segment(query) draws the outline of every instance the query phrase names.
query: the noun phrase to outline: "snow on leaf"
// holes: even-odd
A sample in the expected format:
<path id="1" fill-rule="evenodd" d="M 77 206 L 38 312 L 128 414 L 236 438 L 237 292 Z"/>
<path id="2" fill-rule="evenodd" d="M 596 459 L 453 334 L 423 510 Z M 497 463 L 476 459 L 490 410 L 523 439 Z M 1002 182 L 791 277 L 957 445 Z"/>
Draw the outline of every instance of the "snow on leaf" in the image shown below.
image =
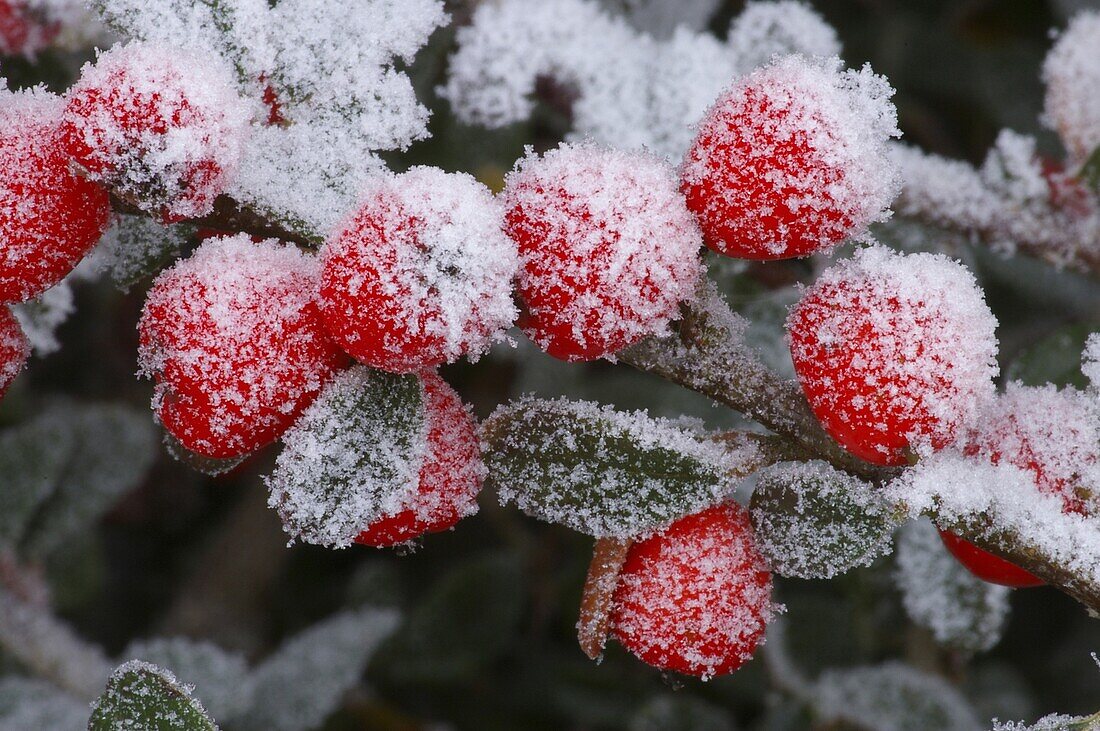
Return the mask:
<path id="1" fill-rule="evenodd" d="M 271 492 L 268 505 L 278 511 L 289 535 L 302 541 L 330 547 L 346 547 L 371 523 L 382 516 L 398 512 L 417 489 L 419 471 L 427 445 L 422 389 L 418 377 L 394 375 L 357 366 L 335 377 L 282 438 L 284 448 L 271 475 L 265 481 Z"/>
<path id="2" fill-rule="evenodd" d="M 623 413 L 595 403 L 537 399 L 526 397 L 499 408 L 483 425 L 483 450 L 491 479 L 496 483 L 501 502 L 514 503 L 527 514 L 597 537 L 627 537 L 647 533 L 685 515 L 719 502 L 735 483 L 734 474 L 759 458 L 755 448 L 747 445 L 737 451 L 702 440 L 698 434 L 668 420 L 651 418 L 644 412 Z"/>
<path id="3" fill-rule="evenodd" d="M 574 138 L 589 137 L 625 149 L 645 148 L 678 159 L 692 139 L 691 127 L 731 79 L 748 72 L 775 53 L 833 56 L 840 52 L 835 34 L 814 12 L 795 2 L 763 2 L 751 4 L 732 26 L 727 42 L 679 26 L 667 40 L 657 40 L 630 27 L 625 19 L 608 13 L 590 0 L 551 0 L 535 4 L 520 0 L 479 4 L 470 25 L 458 31 L 458 49 L 451 59 L 449 83 L 441 90 L 462 122 L 498 127 L 526 119 L 535 107 L 532 98 L 538 78 L 547 76 L 579 93 L 573 106 Z"/>
<path id="4" fill-rule="evenodd" d="M 943 644 L 974 652 L 984 652 L 997 644 L 1004 630 L 1009 610 L 1009 588 L 984 582 L 970 574 L 945 548 L 935 528 L 929 521 L 919 520 L 908 525 L 899 532 L 896 579 L 907 613 L 914 622 L 930 630 L 937 641 Z"/>
<path id="5" fill-rule="evenodd" d="M 224 720 L 234 717 L 247 708 L 251 701 L 253 689 L 248 673 L 248 667 L 244 657 L 237 653 L 229 652 L 209 642 L 180 638 L 156 638 L 133 642 L 122 653 L 122 657 L 138 659 L 169 670 L 183 681 L 193 685 L 195 694 L 202 699 L 205 706 L 214 718 Z"/>
<path id="6" fill-rule="evenodd" d="M 1043 79 L 1046 85 L 1045 121 L 1059 133 L 1072 159 L 1082 162 L 1100 145 L 1100 69 L 1096 62 L 1096 48 L 1100 40 L 1100 11 L 1078 13 L 1060 36 L 1044 62 Z"/>
<path id="7" fill-rule="evenodd" d="M 1083 355 L 1082 370 L 1090 382 L 1094 390 L 1100 391 L 1100 333 L 1093 333 L 1088 338 Z"/>
<path id="8" fill-rule="evenodd" d="M 783 576 L 806 578 L 830 578 L 856 567 L 869 565 L 876 558 L 888 552 L 894 523 L 885 506 L 874 502 L 872 495 L 859 481 L 836 471 L 824 463 L 785 463 L 760 471 L 751 502 L 756 544 L 775 572 Z"/>
<path id="9" fill-rule="evenodd" d="M 0 731 L 27 731 L 32 728 L 53 731 L 86 731 L 89 712 L 87 704 L 73 696 L 66 693 L 44 680 L 13 676 L 0 679 Z"/>
<path id="10" fill-rule="evenodd" d="M 992 731 L 1095 731 L 1100 720 L 1096 715 L 1087 717 L 1058 714 L 1051 714 L 1038 719 L 1034 724 L 1028 724 L 1024 722 L 1001 722 L 994 718 Z"/>
<path id="11" fill-rule="evenodd" d="M 244 731 L 302 731 L 318 727 L 337 706 L 345 692 L 357 683 L 376 648 L 398 625 L 398 615 L 394 610 L 366 608 L 361 610 L 341 612 L 303 631 L 286 642 L 256 668 L 250 681 L 255 689 L 251 703 L 246 711 L 233 717 L 233 726 Z"/>
<path id="12" fill-rule="evenodd" d="M 833 721 L 846 722 L 877 731 L 974 731 L 982 725 L 975 712 L 958 690 L 941 678 L 894 661 L 880 665 L 826 671 L 812 687 L 813 705 L 818 715 Z"/>
<path id="13" fill-rule="evenodd" d="M 120 290 L 125 292 L 138 282 L 153 275 L 180 256 L 187 239 L 193 233 L 189 226 L 177 225 L 166 225 L 156 220 L 141 216 L 119 215 L 84 263 L 92 272 L 105 274 Z"/>
<path id="14" fill-rule="evenodd" d="M 118 667 L 108 682 L 106 690 L 94 704 L 87 731 L 217 731 L 218 727 L 206 713 L 200 701 L 191 695 L 192 689 L 180 683 L 171 672 L 142 661 L 130 661 Z"/>

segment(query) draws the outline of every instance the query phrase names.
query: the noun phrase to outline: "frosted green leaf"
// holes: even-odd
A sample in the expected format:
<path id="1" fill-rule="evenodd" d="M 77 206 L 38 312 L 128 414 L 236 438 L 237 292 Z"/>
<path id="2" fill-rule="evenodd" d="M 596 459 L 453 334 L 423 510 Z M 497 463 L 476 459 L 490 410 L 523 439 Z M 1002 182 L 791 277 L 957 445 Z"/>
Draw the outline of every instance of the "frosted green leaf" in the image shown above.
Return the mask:
<path id="1" fill-rule="evenodd" d="M 27 731 L 31 729 L 47 729 L 51 731 L 82 731 L 87 728 L 89 709 L 86 703 L 60 690 L 48 682 L 36 679 L 12 676 L 0 680 L 0 731 Z"/>
<path id="2" fill-rule="evenodd" d="M 201 703 L 191 695 L 191 689 L 179 682 L 171 672 L 141 661 L 131 661 L 120 666 L 112 676 L 103 695 L 94 704 L 87 731 L 217 731 L 218 727 L 206 713 Z"/>
<path id="3" fill-rule="evenodd" d="M 775 572 L 783 576 L 803 578 L 830 578 L 856 567 L 869 565 L 874 559 L 889 552 L 891 535 L 896 524 L 886 507 L 874 501 L 869 486 L 822 463 L 784 463 L 761 471 L 751 501 L 752 520 L 755 530 L 756 544 Z"/>
<path id="4" fill-rule="evenodd" d="M 834 723 L 842 722 L 877 731 L 973 731 L 983 727 L 974 710 L 957 690 L 943 679 L 896 662 L 825 672 L 812 688 L 813 705 L 817 715 Z"/>
<path id="5" fill-rule="evenodd" d="M 157 638 L 133 642 L 122 654 L 123 658 L 141 660 L 169 670 L 183 681 L 194 686 L 194 693 L 202 698 L 205 706 L 215 718 L 228 719 L 245 710 L 251 701 L 252 687 L 248 677 L 248 667 L 243 655 L 227 651 L 209 642 L 196 641 L 182 638 Z"/>
<path id="6" fill-rule="evenodd" d="M 392 610 L 367 608 L 337 614 L 305 630 L 288 641 L 256 668 L 251 679 L 255 689 L 250 706 L 242 715 L 233 717 L 233 728 L 248 731 L 304 731 L 318 727 L 337 707 L 344 693 L 357 683 L 378 644 L 394 630 L 398 623 L 398 614 Z"/>
<path id="7" fill-rule="evenodd" d="M 1009 611 L 1009 589 L 982 581 L 971 574 L 946 550 L 934 526 L 928 520 L 920 520 L 904 527 L 899 533 L 896 578 L 907 613 L 914 622 L 930 630 L 939 643 L 974 652 L 989 650 L 999 641 L 1004 630 Z"/>
<path id="8" fill-rule="evenodd" d="M 90 256 L 90 265 L 96 272 L 105 273 L 120 290 L 127 291 L 135 284 L 157 273 L 180 255 L 187 240 L 193 233 L 192 227 L 181 225 L 165 225 L 153 219 L 137 216 L 121 215 L 116 218 Z"/>
<path id="9" fill-rule="evenodd" d="M 623 413 L 589 402 L 524 398 L 500 408 L 483 424 L 484 459 L 503 503 L 514 503 L 527 514 L 597 537 L 640 535 L 719 501 L 734 485 L 733 472 L 759 457 L 751 445 L 735 450 L 701 440 L 692 430 L 668 420 L 651 418 L 644 412 Z"/>
<path id="10" fill-rule="evenodd" d="M 1086 387 L 1088 382 L 1081 370 L 1081 356 L 1089 336 L 1095 326 L 1079 324 L 1059 328 L 1023 351 L 1005 368 L 1005 378 L 1009 381 L 1019 381 L 1027 385 L 1040 386 L 1050 383 L 1060 386 L 1071 385 L 1080 388 Z"/>

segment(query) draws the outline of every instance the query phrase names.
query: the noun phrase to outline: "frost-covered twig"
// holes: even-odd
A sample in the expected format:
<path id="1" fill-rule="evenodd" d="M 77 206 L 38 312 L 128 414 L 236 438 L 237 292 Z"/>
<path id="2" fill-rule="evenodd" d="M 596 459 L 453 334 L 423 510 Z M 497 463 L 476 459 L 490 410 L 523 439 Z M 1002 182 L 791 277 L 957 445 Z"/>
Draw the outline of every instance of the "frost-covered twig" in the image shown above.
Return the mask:
<path id="1" fill-rule="evenodd" d="M 68 627 L 51 614 L 20 600 L 6 590 L 0 589 L 0 644 L 36 674 L 51 681 L 60 687 L 82 698 L 92 699 L 99 694 L 111 673 L 112 667 L 102 650 L 82 640 Z"/>
<path id="2" fill-rule="evenodd" d="M 873 466 L 845 452 L 824 430 L 812 412 L 797 384 L 783 379 L 764 365 L 742 338 L 747 322 L 731 311 L 711 285 L 703 292 L 687 318 L 691 325 L 686 344 L 677 336 L 650 338 L 619 353 L 617 358 L 637 369 L 654 374 L 712 398 L 757 421 L 777 434 L 792 440 L 813 456 L 827 461 L 843 471 L 877 482 L 883 482 L 895 473 L 889 470 Z"/>

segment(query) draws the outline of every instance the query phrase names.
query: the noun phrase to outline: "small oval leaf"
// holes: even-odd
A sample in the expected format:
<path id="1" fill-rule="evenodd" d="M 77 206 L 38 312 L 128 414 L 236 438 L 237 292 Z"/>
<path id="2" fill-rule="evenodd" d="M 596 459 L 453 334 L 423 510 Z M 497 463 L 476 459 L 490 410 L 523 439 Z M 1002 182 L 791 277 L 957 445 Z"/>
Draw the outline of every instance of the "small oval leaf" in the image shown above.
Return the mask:
<path id="1" fill-rule="evenodd" d="M 189 688 L 181 684 L 171 672 L 141 661 L 131 661 L 120 666 L 111 677 L 104 693 L 94 704 L 88 727 L 89 731 L 218 731 L 217 725 L 209 718 L 200 702 L 192 696 Z"/>

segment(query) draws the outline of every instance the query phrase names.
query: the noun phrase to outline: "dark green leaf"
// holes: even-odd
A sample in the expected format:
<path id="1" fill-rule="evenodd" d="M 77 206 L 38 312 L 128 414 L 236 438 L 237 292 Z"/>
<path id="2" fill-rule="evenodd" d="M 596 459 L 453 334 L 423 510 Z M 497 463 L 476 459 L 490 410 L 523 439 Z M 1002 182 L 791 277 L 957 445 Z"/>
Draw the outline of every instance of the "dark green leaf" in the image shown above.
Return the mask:
<path id="1" fill-rule="evenodd" d="M 641 534 L 719 501 L 732 484 L 730 472 L 737 459 L 715 444 L 704 444 L 694 433 L 669 421 L 650 418 L 643 412 L 623 413 L 588 402 L 522 399 L 497 410 L 484 426 L 483 434 L 488 447 L 484 455 L 491 479 L 497 484 L 502 502 L 514 502 L 523 512 L 597 537 Z M 756 456 L 745 452 L 746 460 Z"/>
<path id="2" fill-rule="evenodd" d="M 1005 369 L 1006 380 L 1020 381 L 1028 385 L 1036 386 L 1052 383 L 1058 387 L 1071 386 L 1083 389 L 1089 384 L 1081 369 L 1081 358 L 1088 336 L 1100 328 L 1096 325 L 1076 324 L 1060 328 L 1020 353 Z"/>
<path id="3" fill-rule="evenodd" d="M 112 676 L 103 695 L 96 701 L 88 727 L 89 731 L 217 731 L 217 727 L 207 714 L 198 700 L 192 697 L 189 689 L 181 684 L 170 672 L 138 660 L 121 665 Z"/>

